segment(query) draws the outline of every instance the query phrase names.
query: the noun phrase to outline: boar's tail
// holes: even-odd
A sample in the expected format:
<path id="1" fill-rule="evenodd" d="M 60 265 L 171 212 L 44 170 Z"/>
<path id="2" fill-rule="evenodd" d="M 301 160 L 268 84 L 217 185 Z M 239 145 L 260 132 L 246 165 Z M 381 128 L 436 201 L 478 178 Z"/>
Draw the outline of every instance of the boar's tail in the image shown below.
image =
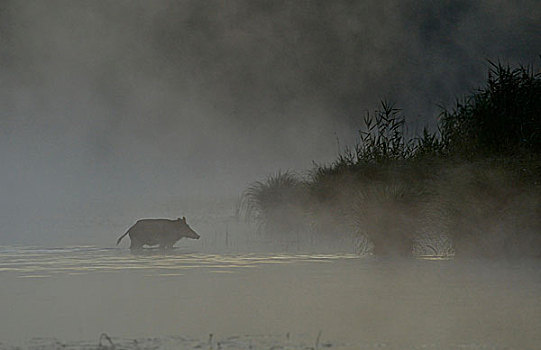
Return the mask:
<path id="1" fill-rule="evenodd" d="M 116 245 L 118 245 L 123 238 L 131 231 L 129 229 L 127 232 L 122 235 L 122 236 L 118 238 Z"/>

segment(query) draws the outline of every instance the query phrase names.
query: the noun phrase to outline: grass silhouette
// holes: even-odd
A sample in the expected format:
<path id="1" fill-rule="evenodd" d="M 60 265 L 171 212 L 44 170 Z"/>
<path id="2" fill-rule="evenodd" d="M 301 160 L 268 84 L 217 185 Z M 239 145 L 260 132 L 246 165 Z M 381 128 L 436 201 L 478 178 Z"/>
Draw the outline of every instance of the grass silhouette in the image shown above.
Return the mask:
<path id="1" fill-rule="evenodd" d="M 489 61 L 489 69 L 486 84 L 456 103 L 452 110 L 442 109 L 435 133 L 424 129 L 421 135 L 410 137 L 406 129 L 406 119 L 393 104 L 382 101 L 378 110 L 365 116 L 357 143 L 352 147 L 346 147 L 331 164 L 315 165 L 303 178 L 287 172 L 274 175 L 249 187 L 243 195 L 248 216 L 260 222 L 262 231 L 272 236 L 305 230 L 320 236 L 356 235 L 368 238 L 374 254 L 383 255 L 393 254 L 406 255 L 413 253 L 500 256 L 541 256 L 541 74 L 533 72 L 533 67 L 512 67 Z M 438 242 L 451 242 L 446 246 L 430 244 L 427 237 Z"/>

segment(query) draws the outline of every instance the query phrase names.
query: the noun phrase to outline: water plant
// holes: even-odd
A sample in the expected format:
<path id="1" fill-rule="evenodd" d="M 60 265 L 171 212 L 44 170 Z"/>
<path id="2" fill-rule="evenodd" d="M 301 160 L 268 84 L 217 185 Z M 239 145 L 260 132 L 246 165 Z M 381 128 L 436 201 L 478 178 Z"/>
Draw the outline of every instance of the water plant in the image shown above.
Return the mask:
<path id="1" fill-rule="evenodd" d="M 524 66 L 513 67 L 489 61 L 488 79 L 484 87 L 456 102 L 456 106 L 450 110 L 444 109 L 440 116 L 441 138 L 445 148 L 445 152 L 451 155 L 469 159 L 498 155 L 514 156 L 518 153 L 530 153 L 541 154 L 541 73 L 534 73 L 533 68 Z"/>
<path id="2" fill-rule="evenodd" d="M 248 215 L 260 221 L 264 229 L 269 232 L 298 230 L 300 222 L 309 222 L 312 233 L 335 236 L 353 232 L 355 242 L 363 242 L 360 251 L 372 246 L 375 254 L 409 254 L 413 251 L 422 254 L 462 254 L 475 251 L 487 256 L 515 254 L 541 255 L 541 220 L 530 213 L 539 213 L 541 193 L 541 73 L 534 73 L 531 67 L 516 67 L 490 62 L 487 83 L 456 103 L 452 110 L 442 109 L 436 131 L 424 129 L 421 135 L 409 136 L 405 118 L 393 104 L 382 101 L 378 109 L 364 116 L 357 143 L 352 147 L 345 147 L 331 164 L 315 164 L 304 180 L 289 173 L 279 173 L 262 182 L 255 182 L 244 194 Z"/>
<path id="3" fill-rule="evenodd" d="M 294 174 L 290 172 L 278 172 L 277 174 L 269 176 L 265 181 L 259 181 L 254 183 L 244 191 L 242 198 L 242 205 L 246 218 L 257 221 L 264 232 L 280 233 L 287 234 L 299 230 L 303 223 L 303 208 L 306 202 L 306 193 L 305 184 Z"/>

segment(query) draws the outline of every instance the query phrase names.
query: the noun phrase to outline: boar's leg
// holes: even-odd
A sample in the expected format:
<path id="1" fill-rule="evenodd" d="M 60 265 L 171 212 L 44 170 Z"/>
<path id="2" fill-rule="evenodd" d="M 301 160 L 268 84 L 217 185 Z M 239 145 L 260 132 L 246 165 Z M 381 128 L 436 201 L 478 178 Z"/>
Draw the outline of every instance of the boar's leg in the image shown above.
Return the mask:
<path id="1" fill-rule="evenodd" d="M 160 249 L 165 250 L 173 249 L 172 248 L 174 243 L 166 242 L 162 242 L 164 243 L 160 243 Z"/>
<path id="2" fill-rule="evenodd" d="M 133 250 L 138 250 L 142 248 L 143 247 L 143 243 L 142 243 L 136 239 L 132 239 L 131 242 L 130 249 Z"/>

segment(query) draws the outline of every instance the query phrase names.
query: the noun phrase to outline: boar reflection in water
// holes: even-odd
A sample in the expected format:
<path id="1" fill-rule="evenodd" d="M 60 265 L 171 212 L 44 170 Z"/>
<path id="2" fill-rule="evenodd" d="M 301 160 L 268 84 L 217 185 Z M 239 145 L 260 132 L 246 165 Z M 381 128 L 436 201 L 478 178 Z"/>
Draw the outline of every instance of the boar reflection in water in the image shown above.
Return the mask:
<path id="1" fill-rule="evenodd" d="M 130 249 L 141 249 L 145 245 L 152 246 L 159 245 L 161 249 L 171 248 L 179 240 L 184 237 L 195 239 L 199 239 L 201 237 L 187 224 L 185 216 L 182 219 L 178 218 L 177 220 L 161 219 L 145 219 L 139 220 L 132 226 L 128 230 L 128 231 L 117 240 L 117 245 L 119 244 L 123 237 L 129 234 L 131 241 Z"/>

